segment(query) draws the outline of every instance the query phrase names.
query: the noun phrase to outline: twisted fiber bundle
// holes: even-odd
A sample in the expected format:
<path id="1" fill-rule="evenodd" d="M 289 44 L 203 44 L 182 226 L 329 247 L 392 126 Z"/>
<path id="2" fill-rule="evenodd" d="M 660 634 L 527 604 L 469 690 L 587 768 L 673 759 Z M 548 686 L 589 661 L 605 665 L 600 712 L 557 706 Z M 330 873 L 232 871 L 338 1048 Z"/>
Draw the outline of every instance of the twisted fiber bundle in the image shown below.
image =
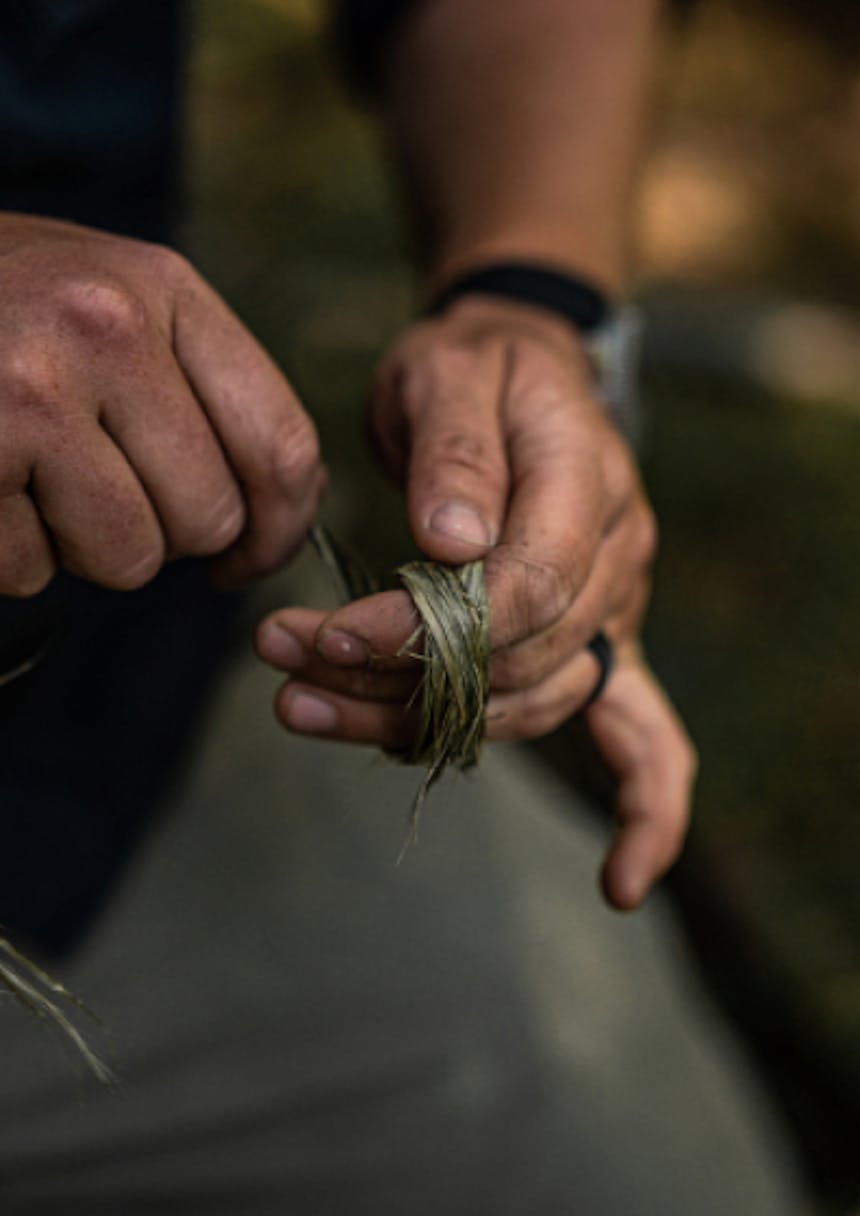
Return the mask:
<path id="1" fill-rule="evenodd" d="M 405 758 L 407 762 L 423 765 L 426 771 L 412 804 L 411 821 L 413 838 L 426 793 L 450 763 L 465 769 L 475 764 L 479 757 L 485 709 L 489 692 L 489 612 L 481 561 L 454 568 L 429 562 L 411 562 L 396 572 L 412 599 L 423 623 L 403 649 L 408 649 L 422 632 L 425 640 L 421 658 L 426 667 L 420 688 L 420 724 L 416 740 Z"/>
<path id="2" fill-rule="evenodd" d="M 410 815 L 410 833 L 400 857 L 415 837 L 419 816 L 429 789 L 451 763 L 465 770 L 478 761 L 489 686 L 489 611 L 481 561 L 453 567 L 430 562 L 409 562 L 395 572 L 412 599 L 422 623 L 401 649 L 401 654 L 411 654 L 426 666 L 418 692 L 420 707 L 418 734 L 411 748 L 399 757 L 406 763 L 421 765 L 426 770 L 415 796 Z M 322 525 L 314 525 L 310 538 L 331 575 L 342 600 L 355 599 L 378 589 L 359 559 L 341 547 Z M 413 650 L 423 635 L 423 650 Z"/>

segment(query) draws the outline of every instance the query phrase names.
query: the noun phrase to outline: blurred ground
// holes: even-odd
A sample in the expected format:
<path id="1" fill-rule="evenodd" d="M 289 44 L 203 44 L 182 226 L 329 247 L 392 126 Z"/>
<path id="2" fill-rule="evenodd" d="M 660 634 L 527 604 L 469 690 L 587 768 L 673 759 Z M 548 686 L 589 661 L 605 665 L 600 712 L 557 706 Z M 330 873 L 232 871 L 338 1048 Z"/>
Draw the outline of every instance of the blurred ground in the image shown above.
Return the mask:
<path id="1" fill-rule="evenodd" d="M 860 890 L 856 878 L 860 784 L 860 647 L 856 635 L 860 600 L 860 341 L 860 72 L 842 37 L 813 36 L 803 4 L 778 10 L 703 0 L 672 42 L 661 87 L 663 105 L 638 214 L 644 294 L 652 319 L 646 388 L 652 419 L 644 467 L 662 526 L 662 549 L 648 639 L 653 659 L 683 710 L 703 755 L 696 830 L 674 884 L 709 980 L 756 1046 L 803 1142 L 825 1211 L 844 1212 L 857 1181 L 855 1145 L 860 1119 Z M 359 405 L 374 357 L 409 311 L 411 294 L 401 228 L 369 121 L 346 108 L 318 37 L 319 10 L 310 0 L 205 0 L 197 5 L 188 241 L 195 259 L 283 364 L 319 424 L 336 491 L 327 512 L 336 529 L 387 569 L 411 551 L 397 497 L 375 474 L 364 449 Z M 550 749 L 563 766 L 568 748 L 560 736 Z"/>

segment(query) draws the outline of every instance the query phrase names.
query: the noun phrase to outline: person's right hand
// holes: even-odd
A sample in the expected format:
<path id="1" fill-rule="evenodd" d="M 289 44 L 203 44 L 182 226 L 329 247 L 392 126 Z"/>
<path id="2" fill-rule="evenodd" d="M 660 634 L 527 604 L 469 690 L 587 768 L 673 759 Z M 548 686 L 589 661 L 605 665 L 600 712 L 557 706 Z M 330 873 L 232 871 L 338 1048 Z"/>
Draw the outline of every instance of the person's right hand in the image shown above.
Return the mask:
<path id="1" fill-rule="evenodd" d="M 108 588 L 135 589 L 151 578 L 169 556 L 222 554 L 215 568 L 222 581 L 235 584 L 273 571 L 300 545 L 311 523 L 324 482 L 315 429 L 278 369 L 216 293 L 172 250 L 68 224 L 24 215 L 4 215 L 0 227 L 0 595 L 29 596 L 44 588 L 58 566 Z"/>

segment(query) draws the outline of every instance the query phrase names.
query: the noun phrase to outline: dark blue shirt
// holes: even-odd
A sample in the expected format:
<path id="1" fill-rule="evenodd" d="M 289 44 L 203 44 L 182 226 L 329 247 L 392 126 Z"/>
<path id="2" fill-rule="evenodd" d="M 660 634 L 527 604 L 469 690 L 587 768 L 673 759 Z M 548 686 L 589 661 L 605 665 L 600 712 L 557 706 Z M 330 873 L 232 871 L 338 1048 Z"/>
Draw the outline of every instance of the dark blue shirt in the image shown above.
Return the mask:
<path id="1" fill-rule="evenodd" d="M 44 656 L 32 672 L 0 689 L 0 925 L 23 941 L 57 953 L 75 945 L 100 911 L 119 873 L 157 811 L 182 760 L 233 633 L 236 600 L 211 591 L 203 563 L 181 562 L 169 566 L 151 585 L 136 593 L 112 593 L 60 574 L 43 594 L 28 602 L 0 598 L 0 675 L 47 644 Z M 179 195 L 185 7 L 181 0 L 4 0 L 0 5 L 0 210 L 59 217 L 120 234 L 164 242 L 171 240 Z M 371 85 L 382 53 L 403 15 L 417 0 L 344 0 L 335 9 L 337 41 L 352 79 Z"/>
<path id="2" fill-rule="evenodd" d="M 33 672 L 0 689 L 0 924 L 21 942 L 57 952 L 74 946 L 94 918 L 174 777 L 231 635 L 235 601 L 210 590 L 203 563 L 175 563 L 140 593 L 110 593 L 61 574 L 41 596 L 27 602 L 0 598 L 0 673 L 48 642 L 46 653 Z M 146 239 L 169 241 L 177 208 L 182 65 L 184 48 L 183 5 L 149 0 L 6 0 L 0 7 L 0 209 L 59 217 Z"/>

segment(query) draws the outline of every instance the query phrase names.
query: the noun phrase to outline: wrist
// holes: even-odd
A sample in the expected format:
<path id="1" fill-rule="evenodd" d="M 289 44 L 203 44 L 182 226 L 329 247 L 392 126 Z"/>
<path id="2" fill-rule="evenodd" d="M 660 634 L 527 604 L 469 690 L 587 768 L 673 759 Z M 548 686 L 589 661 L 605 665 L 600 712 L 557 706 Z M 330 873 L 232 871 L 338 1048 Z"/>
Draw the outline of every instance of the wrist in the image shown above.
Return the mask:
<path id="1" fill-rule="evenodd" d="M 618 304 L 589 279 L 561 271 L 554 265 L 534 261 L 512 262 L 505 261 L 476 267 L 442 286 L 425 311 L 431 315 L 462 316 L 465 322 L 506 316 L 541 331 L 543 337 L 575 347 L 585 358 L 598 393 L 611 416 L 631 441 L 636 442 L 640 431 L 640 413 L 637 388 L 641 319 L 635 306 Z"/>
<path id="2" fill-rule="evenodd" d="M 506 263 L 535 264 L 554 268 L 560 273 L 587 279 L 612 301 L 619 301 L 624 297 L 628 278 L 626 256 L 621 249 L 615 252 L 602 248 L 605 244 L 594 231 L 594 225 L 588 225 L 589 243 L 573 240 L 567 232 L 544 231 L 534 224 L 529 228 L 506 227 L 502 235 L 491 235 L 472 240 L 459 239 L 448 241 L 441 240 L 429 263 L 427 295 L 432 298 L 454 279 L 483 267 Z"/>
<path id="3" fill-rule="evenodd" d="M 536 259 L 505 259 L 477 265 L 465 270 L 438 286 L 425 311 L 431 315 L 445 312 L 455 303 L 465 299 L 499 300 L 521 304 L 548 314 L 565 323 L 581 335 L 593 333 L 606 324 L 615 309 L 613 301 L 597 282 L 587 276 L 573 273 L 555 263 Z"/>

